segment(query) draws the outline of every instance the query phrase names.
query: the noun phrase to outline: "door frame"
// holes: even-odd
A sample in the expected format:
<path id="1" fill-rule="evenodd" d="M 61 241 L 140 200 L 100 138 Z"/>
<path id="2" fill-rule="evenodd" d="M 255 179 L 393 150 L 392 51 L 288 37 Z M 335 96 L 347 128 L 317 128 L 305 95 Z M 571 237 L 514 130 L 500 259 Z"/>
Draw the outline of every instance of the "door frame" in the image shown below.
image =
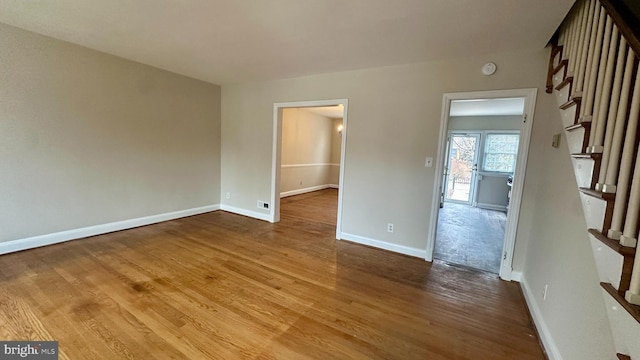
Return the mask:
<path id="1" fill-rule="evenodd" d="M 445 151 L 451 101 L 458 100 L 490 99 L 505 98 L 525 98 L 524 111 L 520 132 L 520 140 L 512 190 L 512 195 L 508 212 L 503 247 L 503 254 L 499 274 L 500 278 L 507 281 L 511 281 L 513 277 L 513 258 L 515 246 L 515 241 L 523 191 L 524 181 L 530 144 L 537 92 L 537 88 L 485 91 L 450 93 L 444 93 L 443 97 L 439 141 L 435 173 L 438 174 L 435 178 L 432 199 L 430 222 L 428 234 L 425 260 L 432 262 L 437 228 L 440 196 L 442 189 L 443 158 Z"/>
<path id="2" fill-rule="evenodd" d="M 456 135 L 463 135 L 476 137 L 477 139 L 475 146 L 474 157 L 474 162 L 476 166 L 476 170 L 472 170 L 470 181 L 470 189 L 468 201 L 464 202 L 460 200 L 448 199 L 449 202 L 468 205 L 472 205 L 475 200 L 476 190 L 477 168 L 480 157 L 480 149 L 482 138 L 482 132 L 480 131 L 476 132 L 463 130 L 449 130 L 447 134 L 449 141 L 444 159 L 445 163 L 449 164 L 451 148 L 451 138 Z M 447 174 L 447 178 L 443 184 L 443 196 L 447 189 L 449 181 L 449 177 Z M 443 202 L 447 201 L 446 194 L 443 198 Z M 446 169 L 450 172 L 450 168 Z"/>
<path id="3" fill-rule="evenodd" d="M 348 99 L 334 99 L 332 100 L 325 100 L 305 101 L 274 103 L 273 108 L 273 138 L 272 161 L 271 198 L 272 207 L 269 217 L 269 221 L 273 223 L 280 221 L 280 194 L 279 190 L 281 169 L 282 133 L 282 125 L 283 109 L 288 108 L 293 108 L 316 107 L 343 105 L 343 110 L 342 131 L 339 180 L 338 189 L 338 203 L 336 229 L 336 239 L 340 239 L 342 224 L 342 218 L 343 196 L 347 137 L 348 131 L 347 119 L 348 115 Z"/>

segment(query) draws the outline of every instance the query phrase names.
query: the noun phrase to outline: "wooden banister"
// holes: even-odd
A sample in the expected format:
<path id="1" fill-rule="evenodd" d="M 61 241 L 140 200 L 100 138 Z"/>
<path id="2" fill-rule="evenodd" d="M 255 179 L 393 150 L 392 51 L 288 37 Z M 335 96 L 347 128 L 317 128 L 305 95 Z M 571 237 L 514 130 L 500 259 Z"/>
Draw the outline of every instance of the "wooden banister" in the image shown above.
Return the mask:
<path id="1" fill-rule="evenodd" d="M 600 2 L 612 19 L 636 54 L 640 54 L 640 20 L 628 6 L 621 0 L 600 0 Z"/>

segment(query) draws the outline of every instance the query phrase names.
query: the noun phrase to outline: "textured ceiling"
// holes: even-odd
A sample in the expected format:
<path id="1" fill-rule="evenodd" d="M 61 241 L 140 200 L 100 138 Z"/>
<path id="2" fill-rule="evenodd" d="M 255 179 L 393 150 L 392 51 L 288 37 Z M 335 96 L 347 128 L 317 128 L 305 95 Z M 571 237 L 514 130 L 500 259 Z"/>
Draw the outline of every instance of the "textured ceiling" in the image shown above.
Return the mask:
<path id="1" fill-rule="evenodd" d="M 310 74 L 451 58 L 474 54 L 483 54 L 544 47 L 574 0 L 267 0 L 23 0 L 0 0 L 0 22 L 203 80 L 220 84 L 236 82 L 290 77 Z"/>

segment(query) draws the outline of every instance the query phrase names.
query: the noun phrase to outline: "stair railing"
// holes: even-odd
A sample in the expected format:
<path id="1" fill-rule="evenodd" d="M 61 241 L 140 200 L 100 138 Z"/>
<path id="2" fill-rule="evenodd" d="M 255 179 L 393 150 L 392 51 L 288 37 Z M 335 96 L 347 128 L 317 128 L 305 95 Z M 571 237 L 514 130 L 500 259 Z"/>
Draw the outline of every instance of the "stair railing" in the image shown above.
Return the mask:
<path id="1" fill-rule="evenodd" d="M 575 106 L 575 112 L 570 113 L 572 124 L 566 129 L 585 128 L 583 152 L 573 157 L 592 158 L 595 162 L 590 192 L 611 200 L 613 205 L 607 208 L 609 221 L 605 221 L 600 233 L 610 246 L 625 247 L 633 251 L 620 250 L 627 255 L 636 253 L 631 276 L 623 276 L 618 291 L 626 290 L 625 297 L 630 304 L 640 305 L 640 252 L 635 252 L 640 226 L 640 157 L 638 151 L 640 136 L 640 74 L 638 70 L 638 54 L 640 50 L 640 26 L 623 4 L 613 0 L 578 0 L 561 25 L 555 37 L 547 86 L 548 93 L 555 88 L 559 93 L 559 100 L 565 110 Z"/>

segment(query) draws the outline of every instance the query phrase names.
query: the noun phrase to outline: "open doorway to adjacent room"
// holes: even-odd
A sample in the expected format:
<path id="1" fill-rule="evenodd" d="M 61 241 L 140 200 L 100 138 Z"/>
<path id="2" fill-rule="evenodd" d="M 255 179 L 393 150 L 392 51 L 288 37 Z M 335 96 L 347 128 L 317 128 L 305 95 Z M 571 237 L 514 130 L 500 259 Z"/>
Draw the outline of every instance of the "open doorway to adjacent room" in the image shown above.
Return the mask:
<path id="1" fill-rule="evenodd" d="M 504 278 L 510 278 L 512 253 L 522 188 L 525 167 L 531 126 L 526 116 L 533 111 L 532 105 L 535 101 L 535 93 L 518 95 L 517 89 L 515 94 L 508 92 L 488 92 L 484 98 L 481 93 L 454 96 L 444 102 L 447 113 L 443 113 L 443 128 L 441 132 L 441 148 L 438 163 L 439 182 L 434 221 L 436 225 L 432 235 L 432 258 L 447 262 L 497 274 Z M 514 203 L 514 189 L 519 194 Z"/>
<path id="2" fill-rule="evenodd" d="M 346 128 L 346 100 L 306 102 L 274 104 L 275 138 L 273 185 L 274 222 L 283 219 L 294 221 L 301 219 L 336 228 L 336 237 L 339 238 L 344 151 Z"/>

